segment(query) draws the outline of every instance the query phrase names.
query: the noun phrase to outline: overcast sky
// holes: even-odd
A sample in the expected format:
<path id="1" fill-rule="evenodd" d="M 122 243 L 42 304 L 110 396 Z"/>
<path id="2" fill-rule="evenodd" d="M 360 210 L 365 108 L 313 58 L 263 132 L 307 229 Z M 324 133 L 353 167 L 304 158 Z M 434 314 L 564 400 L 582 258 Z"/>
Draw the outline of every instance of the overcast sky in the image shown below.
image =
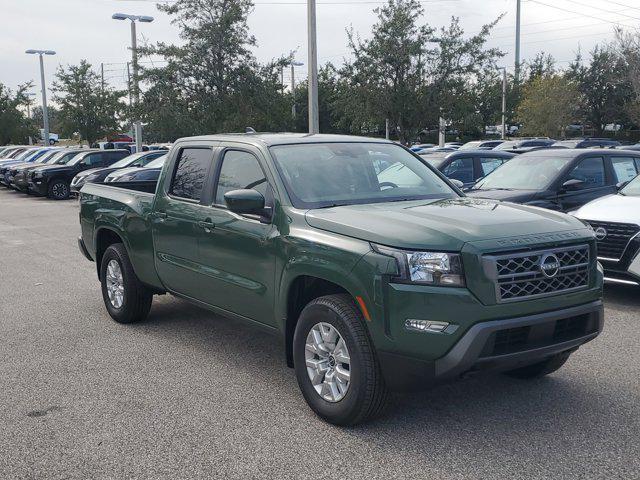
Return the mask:
<path id="1" fill-rule="evenodd" d="M 126 63 L 130 57 L 127 48 L 130 42 L 128 22 L 111 20 L 113 12 L 151 15 L 155 17 L 154 23 L 140 25 L 138 36 L 141 42 L 179 42 L 178 31 L 167 16 L 156 9 L 156 2 L 145 0 L 0 0 L 0 81 L 11 88 L 30 80 L 35 80 L 34 92 L 39 92 L 40 85 L 37 57 L 24 54 L 27 48 L 56 50 L 57 56 L 46 58 L 46 73 L 49 86 L 57 64 L 75 64 L 85 58 L 98 69 L 104 63 L 106 80 L 120 89 L 126 85 Z M 526 61 L 542 50 L 553 55 L 561 66 L 566 66 L 580 46 L 585 54 L 598 43 L 613 38 L 613 29 L 616 24 L 624 26 L 640 25 L 640 0 L 522 0 L 522 58 Z M 265 61 L 284 54 L 299 46 L 297 59 L 306 63 L 306 0 L 255 0 L 255 8 L 249 19 L 250 29 L 259 42 L 255 52 L 258 59 Z M 459 16 L 465 32 L 474 33 L 484 24 L 504 13 L 504 17 L 493 31 L 490 46 L 499 46 L 507 55 L 502 62 L 511 69 L 514 61 L 515 20 L 516 0 L 422 0 L 426 14 L 421 21 L 437 27 L 448 24 L 451 16 Z M 352 26 L 363 37 L 367 37 L 375 20 L 374 8 L 382 2 L 372 0 L 317 0 L 318 52 L 320 64 L 330 61 L 339 63 L 347 53 L 345 28 Z M 306 66 L 298 67 L 297 79 L 306 78 Z"/>

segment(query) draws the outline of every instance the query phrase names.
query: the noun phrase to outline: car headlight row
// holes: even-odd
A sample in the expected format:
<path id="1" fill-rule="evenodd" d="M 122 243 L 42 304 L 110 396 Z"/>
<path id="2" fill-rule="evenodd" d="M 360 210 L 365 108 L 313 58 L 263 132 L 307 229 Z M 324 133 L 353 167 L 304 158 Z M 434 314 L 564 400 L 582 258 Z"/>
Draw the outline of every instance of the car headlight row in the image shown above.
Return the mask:
<path id="1" fill-rule="evenodd" d="M 454 287 L 463 287 L 465 283 L 461 258 L 459 254 L 443 252 L 411 251 L 396 249 L 380 245 L 372 244 L 375 251 L 383 255 L 395 258 L 399 274 L 392 279 L 397 282 Z"/>

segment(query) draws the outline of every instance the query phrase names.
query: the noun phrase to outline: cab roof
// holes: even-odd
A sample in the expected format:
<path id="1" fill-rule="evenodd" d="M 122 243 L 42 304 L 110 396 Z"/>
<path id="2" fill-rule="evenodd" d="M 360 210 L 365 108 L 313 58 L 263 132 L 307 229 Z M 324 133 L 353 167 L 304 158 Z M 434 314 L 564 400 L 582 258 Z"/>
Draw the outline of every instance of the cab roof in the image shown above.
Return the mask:
<path id="1" fill-rule="evenodd" d="M 186 137 L 180 139 L 175 143 L 186 141 L 229 141 L 246 143 L 250 144 L 267 146 L 295 144 L 330 143 L 344 142 L 355 143 L 384 143 L 393 144 L 394 142 L 385 139 L 354 136 L 347 135 L 325 134 L 293 133 L 239 133 L 235 134 L 223 134 Z"/>

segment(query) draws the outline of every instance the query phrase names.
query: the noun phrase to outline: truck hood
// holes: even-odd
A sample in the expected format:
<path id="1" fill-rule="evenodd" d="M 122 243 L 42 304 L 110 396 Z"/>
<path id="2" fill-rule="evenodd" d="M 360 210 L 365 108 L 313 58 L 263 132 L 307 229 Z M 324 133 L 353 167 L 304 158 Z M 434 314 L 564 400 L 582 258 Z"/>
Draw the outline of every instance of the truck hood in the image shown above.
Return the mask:
<path id="1" fill-rule="evenodd" d="M 410 249 L 429 249 L 447 251 L 460 251 L 465 243 L 494 239 L 536 234 L 542 234 L 584 229 L 582 222 L 568 215 L 544 209 L 475 198 L 464 197 L 455 199 L 427 200 L 344 206 L 306 211 L 306 220 L 309 225 L 316 228 L 385 245 Z"/>
<path id="2" fill-rule="evenodd" d="M 579 219 L 608 222 L 633 223 L 640 225 L 640 197 L 634 196 L 628 196 L 617 194 L 605 196 L 588 203 L 572 213 Z"/>

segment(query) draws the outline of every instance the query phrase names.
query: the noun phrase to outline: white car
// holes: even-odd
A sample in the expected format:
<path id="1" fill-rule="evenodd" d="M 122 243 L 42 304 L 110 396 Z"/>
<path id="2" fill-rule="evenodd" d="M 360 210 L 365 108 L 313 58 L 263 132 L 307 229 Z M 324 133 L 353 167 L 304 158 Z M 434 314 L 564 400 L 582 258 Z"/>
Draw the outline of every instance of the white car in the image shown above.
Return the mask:
<path id="1" fill-rule="evenodd" d="M 604 269 L 606 281 L 617 283 L 640 286 L 640 174 L 632 180 L 615 195 L 608 195 L 597 199 L 572 212 L 574 216 L 589 223 L 594 230 L 597 240 L 598 258 Z"/>

